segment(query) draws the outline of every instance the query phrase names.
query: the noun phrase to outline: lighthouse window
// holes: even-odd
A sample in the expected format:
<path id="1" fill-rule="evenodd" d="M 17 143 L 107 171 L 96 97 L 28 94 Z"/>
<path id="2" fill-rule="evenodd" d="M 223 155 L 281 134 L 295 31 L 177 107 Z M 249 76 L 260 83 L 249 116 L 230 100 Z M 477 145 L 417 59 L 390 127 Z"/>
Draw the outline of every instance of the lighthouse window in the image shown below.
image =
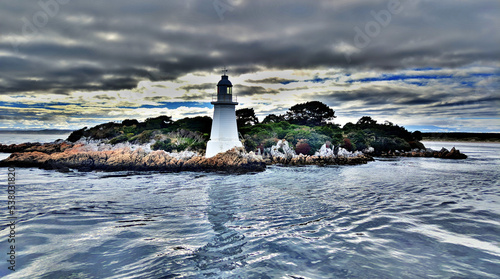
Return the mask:
<path id="1" fill-rule="evenodd" d="M 232 94 L 232 87 L 227 88 L 229 89 L 228 92 L 228 94 Z"/>

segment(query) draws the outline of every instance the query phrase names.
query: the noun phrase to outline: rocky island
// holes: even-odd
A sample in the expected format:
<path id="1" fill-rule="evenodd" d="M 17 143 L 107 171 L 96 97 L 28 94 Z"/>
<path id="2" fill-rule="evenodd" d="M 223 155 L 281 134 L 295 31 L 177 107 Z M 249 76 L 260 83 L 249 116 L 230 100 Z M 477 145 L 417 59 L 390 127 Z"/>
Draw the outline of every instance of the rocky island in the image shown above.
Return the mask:
<path id="1" fill-rule="evenodd" d="M 363 164 L 373 160 L 371 156 L 360 153 L 336 156 L 330 156 L 293 154 L 288 149 L 284 154 L 277 150 L 273 151 L 272 155 L 257 155 L 253 152 L 248 153 L 242 148 L 234 148 L 228 151 L 209 158 L 192 151 L 168 152 L 161 150 L 151 150 L 148 145 L 116 144 L 118 145 L 87 143 L 72 144 L 65 141 L 60 142 L 43 144 L 35 143 L 27 143 L 16 145 L 0 145 L 0 152 L 15 152 L 6 159 L 0 162 L 0 167 L 14 166 L 19 167 L 31 167 L 68 172 L 72 170 L 85 171 L 158 171 L 165 172 L 198 171 L 233 173 L 243 173 L 264 171 L 267 165 L 273 164 L 290 165 L 346 165 Z M 283 146 L 287 144 L 285 140 L 277 145 Z"/>
<path id="2" fill-rule="evenodd" d="M 282 115 L 268 115 L 261 124 L 252 109 L 243 109 L 236 111 L 239 132 L 243 147 L 235 148 L 210 158 L 204 156 L 212 121 L 210 117 L 186 118 L 174 121 L 168 116 L 161 116 L 147 119 L 143 122 L 128 119 L 118 123 L 111 122 L 72 132 L 68 138 L 51 143 L 27 143 L 8 145 L 0 145 L 0 152 L 12 154 L 6 159 L 0 162 L 0 166 L 33 167 L 63 171 L 161 171 L 168 172 L 191 171 L 203 171 L 233 173 L 259 172 L 266 169 L 266 165 L 277 164 L 289 166 L 314 165 L 346 165 L 365 164 L 377 156 L 390 157 L 394 156 L 429 157 L 452 159 L 464 159 L 468 157 L 456 149 L 435 151 L 428 149 L 421 143 L 421 133 L 417 131 L 412 133 L 401 127 L 388 122 L 381 124 L 367 116 L 363 117 L 356 123 L 348 123 L 342 127 L 332 123 L 334 112 L 325 104 L 318 102 L 309 102 L 291 107 L 288 112 Z"/>

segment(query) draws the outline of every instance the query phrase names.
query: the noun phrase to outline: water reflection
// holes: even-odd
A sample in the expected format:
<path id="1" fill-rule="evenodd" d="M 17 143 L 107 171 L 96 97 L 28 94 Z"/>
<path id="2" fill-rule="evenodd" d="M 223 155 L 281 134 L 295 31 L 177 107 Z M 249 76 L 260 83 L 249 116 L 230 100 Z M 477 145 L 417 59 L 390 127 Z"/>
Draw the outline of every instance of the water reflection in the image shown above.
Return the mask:
<path id="1" fill-rule="evenodd" d="M 235 219 L 235 215 L 240 205 L 236 185 L 225 185 L 222 183 L 214 183 L 208 190 L 209 204 L 207 212 L 209 221 L 215 234 L 212 240 L 204 246 L 198 249 L 195 254 L 194 259 L 198 268 L 206 275 L 211 275 L 220 274 L 221 271 L 229 271 L 239 267 L 244 266 L 247 255 L 243 254 L 243 248 L 246 243 L 245 236 L 232 228 L 228 228 L 227 224 Z"/>

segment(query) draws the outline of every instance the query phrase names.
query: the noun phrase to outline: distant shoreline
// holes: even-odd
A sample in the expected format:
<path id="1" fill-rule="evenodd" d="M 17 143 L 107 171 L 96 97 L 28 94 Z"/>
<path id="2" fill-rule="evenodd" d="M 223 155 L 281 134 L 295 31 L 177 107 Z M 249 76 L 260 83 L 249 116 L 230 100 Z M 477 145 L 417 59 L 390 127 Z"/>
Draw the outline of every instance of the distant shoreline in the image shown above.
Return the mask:
<path id="1" fill-rule="evenodd" d="M 47 129 L 43 130 L 0 130 L 0 134 L 59 134 L 69 134 L 74 131 L 72 130 L 66 130 L 50 129 Z"/>
<path id="2" fill-rule="evenodd" d="M 488 141 L 482 140 L 478 140 L 472 139 L 468 140 L 460 139 L 462 140 L 454 139 L 444 139 L 428 138 L 424 138 L 420 141 L 425 144 L 425 142 L 447 142 L 466 143 L 500 143 L 500 140 L 492 140 Z"/>
<path id="3" fill-rule="evenodd" d="M 457 142 L 468 142 L 487 143 L 491 143 L 493 142 L 500 143 L 500 133 L 456 133 L 458 132 L 450 133 L 446 133 L 434 132 L 432 133 L 422 133 L 422 141 L 441 141 L 446 142 L 444 141 Z"/>

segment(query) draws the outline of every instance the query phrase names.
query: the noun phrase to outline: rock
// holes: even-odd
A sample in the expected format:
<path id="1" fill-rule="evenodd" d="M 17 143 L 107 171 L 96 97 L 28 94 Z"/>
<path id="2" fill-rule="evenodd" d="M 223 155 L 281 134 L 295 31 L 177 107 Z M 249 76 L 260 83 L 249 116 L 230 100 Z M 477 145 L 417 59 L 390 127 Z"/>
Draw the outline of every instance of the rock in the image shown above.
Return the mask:
<path id="1" fill-rule="evenodd" d="M 101 151 L 96 151 L 84 146 L 76 146 L 76 147 L 68 149 L 63 152 L 48 154 L 37 151 L 30 152 L 14 153 L 8 158 L 0 162 L 0 166 L 35 167 L 46 169 L 52 169 L 60 171 L 70 171 L 70 169 L 76 169 L 80 171 L 90 171 L 94 170 L 111 171 L 120 171 L 124 170 L 135 171 L 149 171 L 147 170 L 172 172 L 185 171 L 215 171 L 229 173 L 240 173 L 261 171 L 265 170 L 265 163 L 260 157 L 244 155 L 244 151 L 237 149 L 233 149 L 210 158 L 198 155 L 194 156 L 185 156 L 193 153 L 175 156 L 161 150 L 149 152 L 141 148 L 133 150 L 128 147 Z"/>
<path id="2" fill-rule="evenodd" d="M 448 154 L 447 154 L 442 158 L 449 159 L 466 159 L 467 157 L 468 156 L 462 153 L 458 150 L 455 149 L 455 147 L 453 147 Z"/>
<path id="3" fill-rule="evenodd" d="M 320 149 L 314 155 L 314 156 L 329 157 L 333 157 L 335 156 L 333 150 L 331 148 L 327 147 L 327 144 L 323 144 Z"/>
<path id="4" fill-rule="evenodd" d="M 2 145 L 0 143 L 0 152 L 3 153 L 28 152 L 32 152 L 36 151 L 48 154 L 50 154 L 58 152 L 62 152 L 74 146 L 73 144 L 63 141 L 59 141 L 52 143 L 43 143 L 45 144 L 37 143 L 24 143 L 20 144 Z"/>
<path id="5" fill-rule="evenodd" d="M 389 152 L 388 154 L 382 154 L 383 157 L 388 157 L 393 155 L 397 156 L 410 157 L 430 157 L 448 159 L 466 159 L 468 156 L 462 153 L 454 147 L 449 151 L 443 147 L 440 151 L 436 151 L 431 149 L 414 149 L 411 151 L 405 152 L 401 152 L 397 151 L 393 154 Z"/>
<path id="6" fill-rule="evenodd" d="M 373 147 L 369 147 L 363 150 L 364 155 L 365 154 L 372 154 L 376 151 L 375 150 Z"/>
<path id="7" fill-rule="evenodd" d="M 343 148 L 339 148 L 337 156 L 340 157 L 350 157 L 348 156 L 352 155 L 352 153 Z"/>
<path id="8" fill-rule="evenodd" d="M 271 148 L 271 156 L 263 156 L 245 152 L 244 148 L 235 148 L 210 158 L 206 158 L 198 153 L 190 151 L 184 151 L 177 153 L 169 153 L 162 150 L 152 151 L 148 145 L 134 145 L 127 143 L 112 145 L 94 142 L 87 144 L 80 143 L 74 144 L 63 142 L 48 144 L 26 144 L 7 146 L 3 150 L 17 150 L 8 158 L 0 162 L 0 167 L 10 166 L 25 167 L 36 167 L 66 172 L 74 170 L 83 171 L 99 170 L 104 171 L 164 171 L 168 172 L 191 171 L 211 171 L 229 173 L 240 173 L 264 171 L 267 164 L 299 165 L 330 165 L 363 164 L 373 160 L 373 158 L 360 152 L 349 152 L 342 148 L 338 148 L 338 156 L 334 156 L 334 150 L 323 145 L 319 152 L 318 156 L 296 155 L 294 151 L 284 139 Z"/>
<path id="9" fill-rule="evenodd" d="M 297 155 L 296 154 L 294 150 L 290 148 L 289 143 L 285 140 L 279 140 L 276 145 L 271 147 L 270 152 L 272 157 L 279 157 L 285 159 L 290 159 Z"/>
<path id="10" fill-rule="evenodd" d="M 450 152 L 447 149 L 443 147 L 438 153 L 437 157 L 439 158 L 443 158 Z"/>

